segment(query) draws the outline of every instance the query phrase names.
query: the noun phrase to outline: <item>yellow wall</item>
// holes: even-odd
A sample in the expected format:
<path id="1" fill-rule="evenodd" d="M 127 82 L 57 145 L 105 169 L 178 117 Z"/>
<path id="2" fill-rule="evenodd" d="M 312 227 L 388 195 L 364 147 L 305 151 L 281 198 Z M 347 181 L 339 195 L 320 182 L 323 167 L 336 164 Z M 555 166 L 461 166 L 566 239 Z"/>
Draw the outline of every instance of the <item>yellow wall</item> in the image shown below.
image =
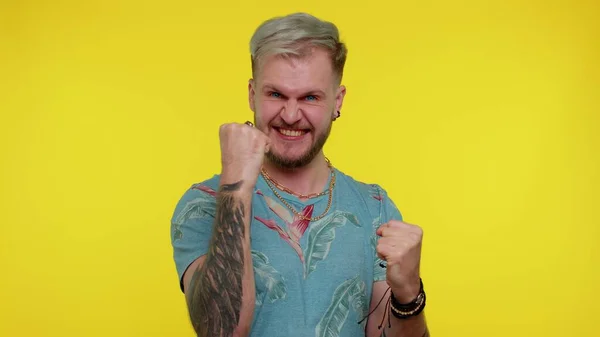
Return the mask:
<path id="1" fill-rule="evenodd" d="M 593 1 L 368 1 L 364 3 L 305 1 L 264 1 L 260 8 L 250 5 L 253 1 L 4 1 L 0 4 L 0 142 L 1 150 L 0 255 L 0 336 L 193 336 L 171 256 L 169 221 L 176 202 L 188 186 L 219 171 L 218 127 L 221 123 L 251 119 L 245 95 L 249 71 L 248 41 L 254 28 L 264 19 L 302 9 L 338 23 L 350 52 L 346 70 L 347 100 L 325 151 L 335 165 L 358 179 L 380 183 L 388 190 L 408 220 L 425 228 L 423 275 L 429 297 L 427 316 L 434 336 L 600 336 L 600 219 L 598 215 L 600 179 L 600 85 L 599 6 Z"/>

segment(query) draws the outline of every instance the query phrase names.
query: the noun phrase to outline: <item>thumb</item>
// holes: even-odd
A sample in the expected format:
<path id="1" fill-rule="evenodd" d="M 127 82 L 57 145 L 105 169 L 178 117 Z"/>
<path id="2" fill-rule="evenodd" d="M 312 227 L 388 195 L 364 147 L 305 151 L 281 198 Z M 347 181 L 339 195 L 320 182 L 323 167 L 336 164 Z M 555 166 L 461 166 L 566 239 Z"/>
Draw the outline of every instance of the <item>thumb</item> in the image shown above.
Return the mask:
<path id="1" fill-rule="evenodd" d="M 264 152 L 267 153 L 270 151 L 271 143 L 271 142 L 269 137 L 265 135 L 263 139 L 264 139 Z"/>

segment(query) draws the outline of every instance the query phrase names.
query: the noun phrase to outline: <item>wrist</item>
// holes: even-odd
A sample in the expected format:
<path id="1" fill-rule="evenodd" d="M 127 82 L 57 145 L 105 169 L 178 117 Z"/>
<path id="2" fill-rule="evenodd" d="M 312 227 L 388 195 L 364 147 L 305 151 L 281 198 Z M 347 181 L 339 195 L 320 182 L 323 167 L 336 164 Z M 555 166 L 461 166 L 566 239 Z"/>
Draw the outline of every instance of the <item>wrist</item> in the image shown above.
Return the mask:
<path id="1" fill-rule="evenodd" d="M 258 177 L 248 173 L 241 169 L 231 168 L 224 168 L 221 173 L 220 178 L 220 189 L 223 190 L 223 189 L 230 190 L 230 192 L 252 193 L 255 186 Z M 235 187 L 230 189 L 231 186 Z"/>
<path id="2" fill-rule="evenodd" d="M 415 300 L 419 294 L 421 290 L 421 280 L 417 276 L 416 280 L 409 282 L 405 283 L 399 287 L 391 287 L 391 290 L 394 295 L 395 299 L 400 303 L 409 303 Z"/>
<path id="3" fill-rule="evenodd" d="M 414 299 L 409 302 L 400 302 L 395 294 L 392 289 L 390 301 L 390 313 L 394 316 L 399 319 L 407 319 L 419 315 L 424 309 L 426 302 L 426 295 L 423 286 L 422 280 L 419 281 L 420 285 L 418 295 Z"/>

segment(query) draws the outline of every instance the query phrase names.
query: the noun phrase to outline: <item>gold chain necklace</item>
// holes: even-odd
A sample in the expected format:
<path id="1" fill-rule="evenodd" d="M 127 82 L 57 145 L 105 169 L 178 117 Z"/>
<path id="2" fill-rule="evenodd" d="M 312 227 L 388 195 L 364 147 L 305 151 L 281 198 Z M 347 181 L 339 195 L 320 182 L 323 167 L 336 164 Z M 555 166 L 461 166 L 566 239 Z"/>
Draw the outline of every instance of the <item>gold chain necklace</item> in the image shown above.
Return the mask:
<path id="1" fill-rule="evenodd" d="M 272 191 L 282 203 L 296 215 L 302 219 L 310 221 L 316 221 L 322 218 L 327 214 L 331 207 L 332 203 L 333 189 L 335 185 L 335 180 L 336 176 L 333 168 L 329 162 L 329 160 L 327 160 L 329 166 L 331 170 L 331 177 L 329 186 L 328 191 L 322 192 L 318 195 L 323 195 L 328 193 L 328 203 L 326 208 L 322 214 L 318 216 L 314 217 L 307 217 L 299 212 L 282 197 L 277 191 L 275 187 L 275 182 L 268 175 L 264 169 L 261 169 L 261 173 L 265 179 L 269 187 Z"/>
<path id="2" fill-rule="evenodd" d="M 330 191 L 327 190 L 323 191 L 319 193 L 312 193 L 307 195 L 303 194 L 297 193 L 284 186 L 275 180 L 262 168 L 261 171 L 263 177 L 278 189 L 300 198 L 309 199 L 314 198 L 325 195 Z M 332 166 L 329 160 L 326 157 L 327 164 L 331 172 L 332 180 L 335 176 L 335 174 Z"/>

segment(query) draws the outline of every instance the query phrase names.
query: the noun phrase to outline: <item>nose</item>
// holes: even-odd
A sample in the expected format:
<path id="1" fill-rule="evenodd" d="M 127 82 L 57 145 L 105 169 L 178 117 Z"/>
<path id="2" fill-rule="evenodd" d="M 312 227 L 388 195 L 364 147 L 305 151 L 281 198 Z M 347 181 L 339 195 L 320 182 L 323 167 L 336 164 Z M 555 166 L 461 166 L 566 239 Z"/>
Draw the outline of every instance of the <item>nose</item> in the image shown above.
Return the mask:
<path id="1" fill-rule="evenodd" d="M 280 115 L 284 122 L 289 125 L 292 125 L 299 121 L 302 117 L 302 114 L 299 108 L 298 102 L 294 99 L 288 99 L 286 103 L 283 107 Z"/>

